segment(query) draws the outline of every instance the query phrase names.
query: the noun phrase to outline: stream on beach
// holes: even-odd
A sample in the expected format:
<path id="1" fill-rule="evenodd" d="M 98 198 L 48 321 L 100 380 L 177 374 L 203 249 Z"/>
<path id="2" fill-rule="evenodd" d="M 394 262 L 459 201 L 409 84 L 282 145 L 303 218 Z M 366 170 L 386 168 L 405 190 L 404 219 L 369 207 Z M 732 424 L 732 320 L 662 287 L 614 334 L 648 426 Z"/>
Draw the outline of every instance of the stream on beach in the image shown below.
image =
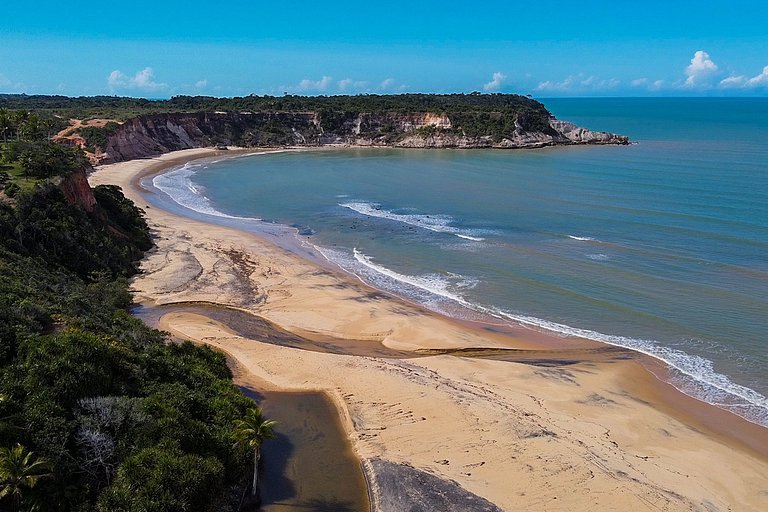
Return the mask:
<path id="1" fill-rule="evenodd" d="M 262 449 L 262 465 L 260 475 L 261 512 L 308 511 L 364 512 L 371 510 L 368 489 L 360 460 L 356 456 L 340 421 L 337 409 L 323 392 L 288 392 L 264 391 L 256 388 L 247 379 L 237 383 L 244 394 L 255 401 L 262 409 L 266 417 L 277 421 L 275 438 L 265 442 Z M 138 306 L 132 310 L 133 315 L 156 329 L 161 316 L 174 308 Z"/>
<path id="2" fill-rule="evenodd" d="M 268 418 L 277 420 L 276 437 L 263 444 L 263 464 L 260 484 L 261 510 L 267 512 L 281 512 L 297 510 L 316 511 L 360 512 L 370 510 L 367 488 L 361 465 L 355 454 L 339 421 L 336 408 L 323 392 L 261 392 L 245 387 L 240 387 L 244 393 L 259 403 Z"/>

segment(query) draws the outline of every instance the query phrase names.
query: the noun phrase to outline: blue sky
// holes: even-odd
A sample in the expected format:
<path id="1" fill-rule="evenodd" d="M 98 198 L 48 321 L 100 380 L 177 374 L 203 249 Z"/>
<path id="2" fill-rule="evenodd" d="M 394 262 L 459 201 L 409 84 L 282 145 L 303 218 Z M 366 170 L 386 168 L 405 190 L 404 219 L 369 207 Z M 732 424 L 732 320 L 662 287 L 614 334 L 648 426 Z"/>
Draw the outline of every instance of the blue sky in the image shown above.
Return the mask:
<path id="1" fill-rule="evenodd" d="M 674 1 L 615 2 L 584 0 L 577 2 L 466 2 L 436 1 L 386 2 L 199 2 L 191 0 L 113 2 L 84 0 L 77 2 L 4 2 L 0 19 L 0 93 L 87 95 L 108 94 L 161 98 L 181 94 L 203 94 L 212 96 L 424 92 L 512 92 L 543 97 L 596 96 L 768 96 L 768 1 Z"/>

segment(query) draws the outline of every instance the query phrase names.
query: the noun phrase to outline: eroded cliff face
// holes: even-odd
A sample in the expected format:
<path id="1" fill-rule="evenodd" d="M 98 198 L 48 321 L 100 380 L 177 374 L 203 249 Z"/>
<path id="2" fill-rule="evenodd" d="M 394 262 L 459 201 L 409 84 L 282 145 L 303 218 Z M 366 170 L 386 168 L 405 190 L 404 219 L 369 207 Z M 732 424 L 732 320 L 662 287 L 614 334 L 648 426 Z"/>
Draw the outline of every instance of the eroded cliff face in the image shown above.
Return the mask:
<path id="1" fill-rule="evenodd" d="M 164 114 L 137 117 L 126 122 L 110 137 L 104 151 L 103 163 L 128 160 L 156 155 L 176 150 L 213 146 L 218 144 L 254 147 L 347 145 L 352 146 L 384 146 L 409 148 L 526 148 L 565 144 L 628 144 L 628 137 L 602 132 L 594 132 L 554 118 L 538 129 L 526 128 L 525 118 L 510 119 L 511 128 L 504 131 L 503 135 L 470 135 L 447 115 L 436 113 L 362 113 L 308 112 L 214 112 L 216 113 Z M 502 114 L 486 114 L 495 122 L 504 122 Z"/>
<path id="2" fill-rule="evenodd" d="M 93 213 L 97 203 L 92 190 L 87 180 L 86 171 L 91 166 L 87 166 L 79 169 L 65 177 L 57 178 L 58 182 L 57 185 L 62 191 L 68 203 L 79 206 L 88 213 Z"/>

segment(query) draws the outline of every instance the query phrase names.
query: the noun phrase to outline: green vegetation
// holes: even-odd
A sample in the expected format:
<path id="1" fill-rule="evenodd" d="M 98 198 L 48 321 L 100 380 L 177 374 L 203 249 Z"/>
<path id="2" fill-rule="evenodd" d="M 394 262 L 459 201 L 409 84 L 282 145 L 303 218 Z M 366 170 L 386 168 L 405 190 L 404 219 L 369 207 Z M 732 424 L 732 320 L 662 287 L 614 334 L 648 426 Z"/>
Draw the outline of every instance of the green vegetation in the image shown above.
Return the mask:
<path id="1" fill-rule="evenodd" d="M 102 127 L 89 126 L 78 129 L 78 133 L 87 141 L 87 149 L 94 153 L 96 148 L 105 148 L 109 137 L 120 127 L 120 124 L 116 122 L 108 122 Z"/>
<path id="2" fill-rule="evenodd" d="M 537 113 L 548 113 L 542 104 L 529 97 L 510 94 L 444 94 L 361 95 L 351 96 L 250 96 L 230 98 L 219 98 L 203 96 L 178 96 L 165 100 L 152 100 L 111 96 L 78 97 L 7 94 L 0 94 L 0 109 L 17 110 L 29 110 L 66 119 L 72 118 L 83 119 L 104 118 L 125 120 L 142 115 L 175 112 L 212 112 L 216 111 L 237 112 L 322 112 L 326 115 L 334 113 L 400 113 L 431 112 L 449 114 L 460 112 L 498 112 L 502 113 L 526 111 Z"/>
<path id="3" fill-rule="evenodd" d="M 253 405 L 233 384 L 224 354 L 189 343 L 168 343 L 163 333 L 149 328 L 126 311 L 132 302 L 125 278 L 136 272 L 135 262 L 151 244 L 149 230 L 138 209 L 114 186 L 98 186 L 93 191 L 98 204 L 91 214 L 68 202 L 59 188 L 43 180 L 30 190 L 17 190 L 14 206 L 0 200 L 0 510 L 104 512 L 111 511 L 194 511 L 235 510 L 248 483 L 252 445 L 244 444 L 238 420 L 251 418 Z M 56 168 L 67 174 L 70 163 L 64 157 Z"/>
<path id="4" fill-rule="evenodd" d="M 50 138 L 55 131 L 58 123 L 50 113 L 40 115 L 27 110 L 10 111 L 0 107 L 0 131 L 2 138 L 0 145 L 0 190 L 4 190 L 7 197 L 14 197 L 21 191 L 30 191 L 51 177 L 67 175 L 88 165 L 85 155 L 78 147 L 65 145 L 52 142 Z"/>
<path id="5" fill-rule="evenodd" d="M 0 95 L 0 109 L 30 109 L 44 116 L 65 119 L 71 118 L 88 119 L 97 117 L 124 120 L 143 115 L 166 113 L 226 112 L 231 113 L 317 112 L 323 131 L 337 133 L 360 113 L 381 114 L 408 114 L 429 112 L 448 116 L 453 128 L 430 132 L 426 135 L 442 132 L 477 137 L 489 137 L 497 142 L 513 133 L 516 128 L 554 134 L 549 125 L 550 115 L 544 105 L 529 97 L 517 95 L 472 93 L 439 95 L 435 94 L 373 95 L 341 96 L 251 96 L 231 98 L 177 96 L 167 100 L 151 100 L 102 96 L 71 98 L 60 96 Z M 290 139 L 291 127 L 285 121 L 268 123 L 260 129 L 260 135 L 252 140 L 230 133 L 224 134 L 227 138 L 244 144 L 279 145 Z M 117 127 L 114 123 L 101 128 L 83 128 L 79 131 L 87 141 L 90 148 L 105 147 L 107 138 Z M 370 135 L 382 137 L 387 142 L 396 141 L 399 135 L 384 128 Z"/>
<path id="6" fill-rule="evenodd" d="M 235 432 L 238 444 L 252 450 L 254 455 L 253 470 L 253 476 L 251 488 L 252 497 L 256 495 L 258 490 L 258 471 L 261 454 L 261 448 L 263 441 L 274 437 L 274 428 L 276 421 L 263 418 L 262 410 L 258 407 L 248 409 L 244 418 L 236 421 L 235 426 Z"/>
<path id="7" fill-rule="evenodd" d="M 18 510 L 23 502 L 26 490 L 34 488 L 41 479 L 50 476 L 47 462 L 36 457 L 34 453 L 29 451 L 21 445 L 18 444 L 11 448 L 0 448 L 0 494 L 0 499 L 8 498 L 12 504 L 13 508 Z"/>

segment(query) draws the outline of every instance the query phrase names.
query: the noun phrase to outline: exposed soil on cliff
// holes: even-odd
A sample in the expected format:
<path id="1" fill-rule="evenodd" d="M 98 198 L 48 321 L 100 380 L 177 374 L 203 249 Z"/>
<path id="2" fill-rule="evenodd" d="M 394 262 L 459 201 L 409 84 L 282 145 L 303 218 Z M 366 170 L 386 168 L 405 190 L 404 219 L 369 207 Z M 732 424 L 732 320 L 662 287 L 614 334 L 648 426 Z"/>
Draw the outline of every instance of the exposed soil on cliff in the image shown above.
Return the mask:
<path id="1" fill-rule="evenodd" d="M 91 163 L 95 165 L 99 163 L 103 160 L 104 156 L 103 151 L 97 147 L 95 152 L 91 152 L 86 149 L 87 143 L 85 139 L 79 132 L 79 130 L 86 127 L 99 128 L 103 128 L 109 123 L 115 123 L 122 124 L 122 122 L 114 119 L 92 119 L 84 121 L 79 119 L 70 119 L 68 127 L 62 130 L 51 138 L 55 141 L 69 141 L 83 149 Z"/>

